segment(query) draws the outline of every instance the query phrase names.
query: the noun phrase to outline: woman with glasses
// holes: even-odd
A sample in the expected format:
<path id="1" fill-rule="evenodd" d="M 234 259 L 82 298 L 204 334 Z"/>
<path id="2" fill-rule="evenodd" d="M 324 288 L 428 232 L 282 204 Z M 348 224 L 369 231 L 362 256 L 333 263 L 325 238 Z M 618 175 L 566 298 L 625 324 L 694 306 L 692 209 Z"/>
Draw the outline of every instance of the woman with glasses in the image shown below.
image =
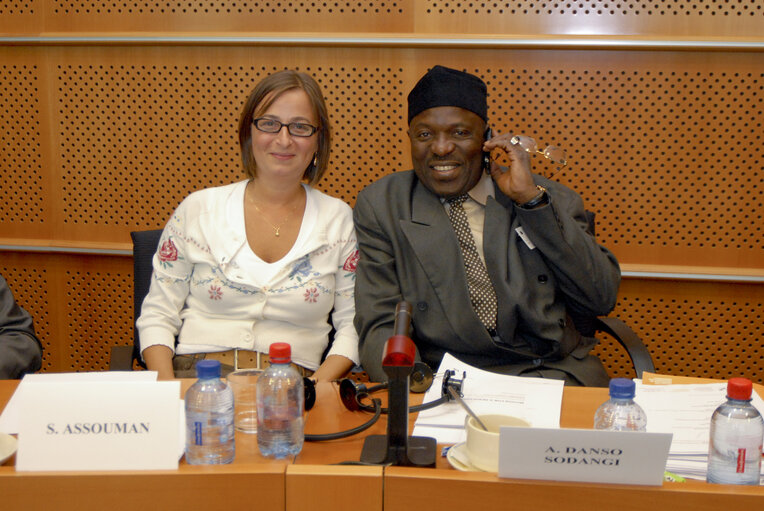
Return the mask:
<path id="1" fill-rule="evenodd" d="M 137 323 L 143 357 L 149 369 L 158 371 L 160 378 L 194 376 L 195 361 L 206 358 L 221 360 L 224 370 L 247 367 L 265 367 L 269 345 L 279 340 L 292 345 L 292 360 L 304 374 L 319 380 L 339 379 L 358 362 L 358 338 L 352 323 L 354 314 L 354 282 L 358 252 L 350 207 L 342 201 L 328 196 L 313 188 L 327 170 L 330 146 L 330 126 L 326 106 L 317 82 L 306 74 L 286 69 L 268 76 L 257 85 L 244 104 L 239 123 L 239 139 L 246 181 L 195 192 L 183 201 L 167 223 L 155 255 L 153 280 Z M 324 359 L 332 327 L 336 332 Z"/>

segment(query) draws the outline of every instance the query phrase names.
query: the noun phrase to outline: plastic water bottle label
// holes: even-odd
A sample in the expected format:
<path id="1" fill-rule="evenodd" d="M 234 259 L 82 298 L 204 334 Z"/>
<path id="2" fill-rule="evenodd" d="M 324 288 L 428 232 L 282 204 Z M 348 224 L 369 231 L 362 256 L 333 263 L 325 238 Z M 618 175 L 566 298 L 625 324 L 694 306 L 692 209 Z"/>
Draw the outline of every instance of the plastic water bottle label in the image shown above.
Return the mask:
<path id="1" fill-rule="evenodd" d="M 203 427 L 202 423 L 197 421 L 198 422 L 194 422 L 194 445 L 203 445 Z"/>
<path id="2" fill-rule="evenodd" d="M 746 449 L 744 448 L 739 448 L 737 454 L 737 458 L 736 473 L 744 473 L 745 469 Z"/>
<path id="3" fill-rule="evenodd" d="M 742 434 L 738 431 L 728 436 L 719 435 L 713 444 L 709 457 L 709 481 L 718 483 L 739 484 L 749 478 L 758 482 L 759 474 L 759 458 L 762 447 L 761 439 L 751 434 Z"/>

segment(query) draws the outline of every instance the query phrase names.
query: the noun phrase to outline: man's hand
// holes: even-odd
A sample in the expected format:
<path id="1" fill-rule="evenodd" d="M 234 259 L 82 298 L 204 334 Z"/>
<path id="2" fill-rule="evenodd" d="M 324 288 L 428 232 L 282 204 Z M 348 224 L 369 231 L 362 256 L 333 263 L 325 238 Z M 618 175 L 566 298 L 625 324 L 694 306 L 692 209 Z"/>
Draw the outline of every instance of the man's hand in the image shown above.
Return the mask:
<path id="1" fill-rule="evenodd" d="M 539 192 L 531 177 L 530 155 L 520 147 L 510 142 L 512 135 L 502 133 L 484 142 L 483 149 L 489 152 L 497 148 L 504 152 L 509 162 L 509 169 L 502 167 L 492 159 L 490 173 L 500 190 L 518 204 L 524 204 L 536 197 Z"/>

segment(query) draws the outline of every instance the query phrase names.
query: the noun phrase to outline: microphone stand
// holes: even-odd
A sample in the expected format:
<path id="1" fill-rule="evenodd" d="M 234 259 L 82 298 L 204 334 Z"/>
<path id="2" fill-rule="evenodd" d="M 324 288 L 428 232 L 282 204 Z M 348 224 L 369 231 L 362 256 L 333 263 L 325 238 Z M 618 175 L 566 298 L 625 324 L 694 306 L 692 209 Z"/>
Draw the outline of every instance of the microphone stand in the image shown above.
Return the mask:
<path id="1" fill-rule="evenodd" d="M 366 438 L 361 455 L 361 462 L 373 464 L 388 464 L 404 466 L 435 467 L 437 442 L 432 437 L 416 437 L 408 435 L 409 401 L 409 375 L 413 372 L 415 355 L 415 345 L 409 337 L 409 331 L 411 319 L 411 305 L 403 300 L 396 305 L 394 333 L 385 344 L 382 366 L 388 377 L 388 419 L 386 435 L 372 435 Z"/>

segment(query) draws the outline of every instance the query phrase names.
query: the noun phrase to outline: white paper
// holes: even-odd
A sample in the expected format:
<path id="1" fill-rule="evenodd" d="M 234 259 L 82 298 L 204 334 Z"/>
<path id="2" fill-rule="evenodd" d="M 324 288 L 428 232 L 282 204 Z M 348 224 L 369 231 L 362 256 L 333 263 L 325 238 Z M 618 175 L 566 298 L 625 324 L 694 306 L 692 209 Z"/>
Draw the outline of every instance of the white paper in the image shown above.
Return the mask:
<path id="1" fill-rule="evenodd" d="M 47 381 L 42 379 L 27 382 L 20 404 L 19 443 L 16 470 L 116 470 L 169 469 L 177 468 L 178 458 L 180 412 L 179 403 L 180 381 L 148 382 L 82 381 Z"/>
<path id="2" fill-rule="evenodd" d="M 564 381 L 560 380 L 521 377 L 498 374 L 472 367 L 447 353 L 443 358 L 432 386 L 427 392 L 424 399 L 425 403 L 438 399 L 441 395 L 443 373 L 449 369 L 456 371 L 455 378 L 462 379 L 464 372 L 463 399 L 476 414 L 500 414 L 516 416 L 526 420 L 534 427 L 551 428 L 559 428 Z M 414 428 L 414 436 L 435 437 L 438 443 L 451 444 L 462 442 L 466 439 L 464 428 L 466 413 L 457 402 L 453 401 L 419 413 Z"/>
<path id="3" fill-rule="evenodd" d="M 672 434 L 608 431 L 576 429 L 550 429 L 502 427 L 500 433 L 499 462 L 498 477 L 563 481 L 652 485 L 661 485 Z"/>
<path id="4" fill-rule="evenodd" d="M 667 432 L 674 433 L 667 466 L 667 470 L 682 476 L 699 479 L 705 479 L 708 453 L 711 417 L 715 409 L 726 400 L 727 382 L 713 383 L 657 385 L 644 385 L 637 379 L 635 400 L 644 410 L 647 416 L 647 432 Z M 755 391 L 752 397 L 752 403 L 764 416 L 764 402 Z"/>

